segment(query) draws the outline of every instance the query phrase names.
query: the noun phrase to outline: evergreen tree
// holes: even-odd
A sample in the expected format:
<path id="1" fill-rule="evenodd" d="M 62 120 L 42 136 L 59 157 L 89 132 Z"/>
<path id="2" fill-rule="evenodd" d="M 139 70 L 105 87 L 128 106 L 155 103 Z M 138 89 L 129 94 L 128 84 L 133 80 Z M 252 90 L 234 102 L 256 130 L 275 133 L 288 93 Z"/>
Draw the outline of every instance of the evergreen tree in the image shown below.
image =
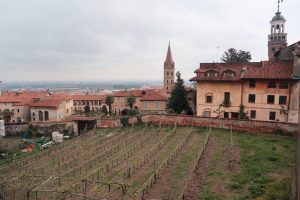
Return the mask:
<path id="1" fill-rule="evenodd" d="M 109 115 L 113 114 L 112 113 L 112 105 L 114 102 L 114 97 L 112 96 L 107 96 L 105 102 L 109 107 Z"/>
<path id="2" fill-rule="evenodd" d="M 131 96 L 127 98 L 127 102 L 132 110 L 133 106 L 136 102 L 136 97 L 135 96 Z"/>
<path id="3" fill-rule="evenodd" d="M 250 52 L 248 52 L 241 50 L 237 51 L 235 48 L 231 48 L 224 52 L 224 53 L 221 59 L 223 62 L 228 63 L 241 63 L 248 62 L 252 59 L 251 56 Z"/>
<path id="4" fill-rule="evenodd" d="M 184 82 L 182 78 L 181 80 L 181 76 L 180 72 L 178 72 L 176 73 L 177 81 L 175 87 L 171 93 L 171 97 L 169 98 L 168 107 L 168 108 L 173 110 L 176 112 L 174 113 L 180 114 L 184 111 L 187 111 L 189 108 L 187 98 L 187 92 L 184 87 Z"/>

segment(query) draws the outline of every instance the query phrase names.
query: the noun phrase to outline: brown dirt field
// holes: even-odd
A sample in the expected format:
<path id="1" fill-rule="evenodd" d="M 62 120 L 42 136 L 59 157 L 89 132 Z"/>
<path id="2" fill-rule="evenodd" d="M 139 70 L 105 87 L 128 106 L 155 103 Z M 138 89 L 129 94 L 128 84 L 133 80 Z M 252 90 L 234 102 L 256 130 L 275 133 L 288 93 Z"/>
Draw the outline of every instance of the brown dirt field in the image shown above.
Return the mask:
<path id="1" fill-rule="evenodd" d="M 162 176 L 159 180 L 157 184 L 156 184 L 149 190 L 147 196 L 146 194 L 146 199 L 177 199 L 180 194 L 184 188 L 187 180 L 185 179 L 187 178 L 189 174 L 191 174 L 195 164 L 196 164 L 196 159 L 193 159 L 189 164 L 187 170 L 186 168 L 187 173 L 185 176 L 185 178 L 181 177 L 180 179 L 176 180 L 175 181 L 176 177 L 174 177 L 174 172 L 176 171 L 176 167 L 181 164 L 183 155 L 189 153 L 188 151 L 192 148 L 193 145 L 198 144 L 204 141 L 200 141 L 200 136 L 194 133 L 192 137 L 184 147 L 180 156 L 175 159 L 175 162 L 168 166 L 167 170 L 165 170 Z M 181 189 L 180 191 L 176 190 L 174 192 L 174 187 L 172 187 L 172 184 L 176 181 L 177 181 L 177 185 L 176 186 Z"/>
<path id="2" fill-rule="evenodd" d="M 185 200 L 197 200 L 199 199 L 199 195 L 201 191 L 201 187 L 202 183 L 204 183 L 207 173 L 210 161 L 212 156 L 214 155 L 217 144 L 217 140 L 212 134 L 211 137 L 209 139 L 208 143 L 201 160 L 200 159 L 200 164 L 191 180 L 189 182 L 186 189 L 184 197 L 185 197 Z"/>

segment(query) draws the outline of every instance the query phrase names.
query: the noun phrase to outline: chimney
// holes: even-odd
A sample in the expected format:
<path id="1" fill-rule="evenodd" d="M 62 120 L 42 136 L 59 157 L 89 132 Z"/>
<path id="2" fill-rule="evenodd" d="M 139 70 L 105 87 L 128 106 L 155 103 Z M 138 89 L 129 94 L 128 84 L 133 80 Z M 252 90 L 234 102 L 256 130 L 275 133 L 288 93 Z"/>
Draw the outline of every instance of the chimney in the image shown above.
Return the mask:
<path id="1" fill-rule="evenodd" d="M 1 88 L 2 81 L 0 81 L 0 97 L 2 94 L 2 89 L 1 91 L 2 87 Z"/>
<path id="2" fill-rule="evenodd" d="M 295 47 L 295 51 L 293 52 L 294 56 L 294 60 L 293 73 L 294 78 L 300 79 L 300 44 L 296 44 Z"/>

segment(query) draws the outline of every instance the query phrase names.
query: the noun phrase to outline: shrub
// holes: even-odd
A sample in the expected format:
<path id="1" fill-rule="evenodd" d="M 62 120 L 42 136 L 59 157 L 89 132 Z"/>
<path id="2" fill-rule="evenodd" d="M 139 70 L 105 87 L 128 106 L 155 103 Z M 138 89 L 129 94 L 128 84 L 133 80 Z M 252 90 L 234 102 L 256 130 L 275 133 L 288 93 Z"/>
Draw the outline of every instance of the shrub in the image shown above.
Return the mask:
<path id="1" fill-rule="evenodd" d="M 264 185 L 258 183 L 250 185 L 249 190 L 251 194 L 251 196 L 255 198 L 261 196 L 263 193 L 265 188 Z"/>
<path id="2" fill-rule="evenodd" d="M 273 156 L 268 157 L 268 160 L 274 162 L 278 160 L 278 159 L 275 155 L 271 155 Z"/>
<path id="3" fill-rule="evenodd" d="M 127 115 L 128 110 L 126 109 L 124 109 L 121 111 L 121 115 Z"/>
<path id="4" fill-rule="evenodd" d="M 139 112 L 135 109 L 130 109 L 127 111 L 127 115 L 130 116 L 136 116 L 138 113 Z"/>
<path id="5" fill-rule="evenodd" d="M 137 125 L 142 125 L 143 123 L 142 118 L 139 114 L 138 116 L 136 116 L 137 121 Z"/>
<path id="6" fill-rule="evenodd" d="M 102 106 L 101 112 L 103 112 L 106 116 L 108 113 L 108 111 L 106 106 Z"/>
<path id="7" fill-rule="evenodd" d="M 129 124 L 129 117 L 125 116 L 120 119 L 121 123 L 123 126 L 123 127 L 127 127 Z"/>

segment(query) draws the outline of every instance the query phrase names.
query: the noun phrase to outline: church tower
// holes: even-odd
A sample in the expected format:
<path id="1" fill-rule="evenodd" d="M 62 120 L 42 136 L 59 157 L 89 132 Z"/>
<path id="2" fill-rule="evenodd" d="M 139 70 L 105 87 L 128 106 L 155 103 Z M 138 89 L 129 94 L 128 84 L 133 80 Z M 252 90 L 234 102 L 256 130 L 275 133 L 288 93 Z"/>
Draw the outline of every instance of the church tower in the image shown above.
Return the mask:
<path id="1" fill-rule="evenodd" d="M 285 33 L 285 22 L 286 22 L 285 18 L 281 15 L 280 8 L 280 0 L 278 0 L 278 9 L 271 21 L 270 23 L 271 25 L 271 34 L 269 34 L 268 39 L 268 52 L 269 60 L 273 60 L 275 58 L 274 55 L 278 50 L 287 46 L 287 33 Z"/>
<path id="2" fill-rule="evenodd" d="M 174 87 L 174 78 L 175 72 L 174 74 L 175 69 L 175 65 L 173 60 L 170 46 L 170 42 L 169 44 L 166 59 L 164 63 L 164 89 L 167 93 L 171 93 Z"/>

